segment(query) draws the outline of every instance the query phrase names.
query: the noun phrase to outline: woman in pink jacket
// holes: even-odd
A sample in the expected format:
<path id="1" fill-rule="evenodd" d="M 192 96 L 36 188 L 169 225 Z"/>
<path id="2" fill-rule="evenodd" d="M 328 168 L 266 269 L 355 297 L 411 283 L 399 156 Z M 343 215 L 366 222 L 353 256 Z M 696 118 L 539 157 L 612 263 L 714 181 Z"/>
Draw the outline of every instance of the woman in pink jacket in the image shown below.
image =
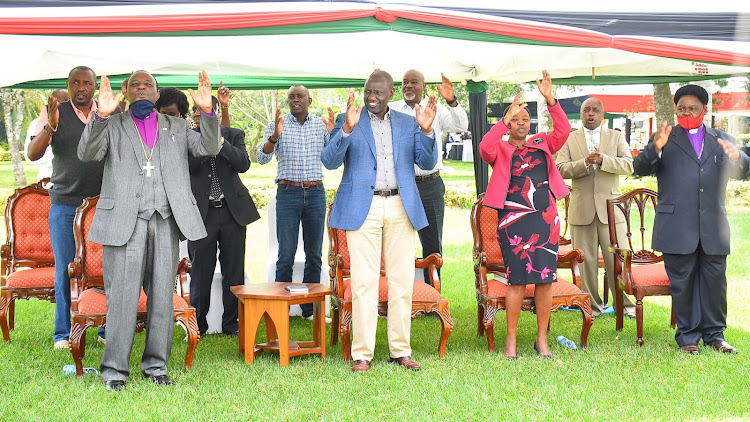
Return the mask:
<path id="1" fill-rule="evenodd" d="M 505 112 L 502 122 L 495 125 L 483 138 L 479 148 L 483 160 L 492 166 L 493 170 L 483 204 L 498 210 L 498 238 L 506 267 L 508 285 L 506 299 L 507 334 L 504 355 L 508 359 L 517 360 L 516 343 L 516 331 L 526 284 L 536 284 L 534 294 L 537 318 L 537 336 L 533 347 L 540 356 L 552 358 L 546 335 L 551 310 L 552 294 L 551 283 L 556 282 L 557 259 L 560 225 L 557 213 L 556 200 L 567 195 L 569 191 L 557 169 L 552 155 L 560 149 L 566 141 L 571 127 L 559 103 L 552 94 L 552 83 L 549 73 L 545 70 L 541 81 L 537 80 L 538 90 L 545 97 L 553 123 L 553 131 L 549 134 L 543 133 L 527 138 L 530 125 L 530 116 L 525 104 L 520 103 L 522 92 L 518 94 Z M 509 136 L 507 141 L 502 139 L 506 132 Z"/>

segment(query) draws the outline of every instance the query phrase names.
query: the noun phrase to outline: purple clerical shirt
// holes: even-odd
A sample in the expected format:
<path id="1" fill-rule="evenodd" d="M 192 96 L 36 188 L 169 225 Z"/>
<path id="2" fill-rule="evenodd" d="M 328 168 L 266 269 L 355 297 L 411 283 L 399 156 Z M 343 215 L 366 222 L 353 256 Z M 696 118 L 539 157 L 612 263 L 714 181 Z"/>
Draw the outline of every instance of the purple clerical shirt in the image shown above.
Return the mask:
<path id="1" fill-rule="evenodd" d="M 132 115 L 132 110 L 131 115 L 140 135 L 141 138 L 147 147 L 153 149 L 153 148 L 157 141 L 156 135 L 158 127 L 157 111 L 155 110 L 143 119 L 139 119 Z"/>
<path id="2" fill-rule="evenodd" d="M 148 148 L 152 149 L 158 140 L 156 134 L 158 127 L 157 111 L 155 110 L 143 119 L 139 119 L 132 115 L 132 110 L 131 112 L 131 116 L 143 141 Z M 214 112 L 206 113 L 207 116 L 214 116 Z"/>
<path id="3" fill-rule="evenodd" d="M 696 130 L 686 130 L 687 135 L 697 155 L 700 163 L 702 161 L 701 152 L 702 152 L 704 136 L 704 126 L 700 125 Z M 690 133 L 694 131 L 696 133 Z"/>

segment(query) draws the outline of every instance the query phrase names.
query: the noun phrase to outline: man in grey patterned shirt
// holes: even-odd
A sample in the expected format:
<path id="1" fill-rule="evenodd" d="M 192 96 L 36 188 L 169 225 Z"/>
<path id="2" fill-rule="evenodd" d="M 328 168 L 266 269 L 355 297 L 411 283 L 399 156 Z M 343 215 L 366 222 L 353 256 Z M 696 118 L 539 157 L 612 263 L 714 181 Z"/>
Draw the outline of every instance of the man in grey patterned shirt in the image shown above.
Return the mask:
<path id="1" fill-rule="evenodd" d="M 322 170 L 321 153 L 330 140 L 330 133 L 335 122 L 332 109 L 328 109 L 329 118 L 323 119 L 307 112 L 312 101 L 308 89 L 301 85 L 293 85 L 288 92 L 287 102 L 290 112 L 282 116 L 281 110 L 277 108 L 275 120 L 269 123 L 264 134 L 265 142 L 258 148 L 257 155 L 259 164 L 266 164 L 276 155 L 277 165 L 276 228 L 279 247 L 275 278 L 277 282 L 291 282 L 293 265 L 297 247 L 300 222 L 302 225 L 305 259 L 303 283 L 319 283 L 321 271 L 322 242 L 325 224 L 326 201 Z M 311 319 L 313 310 L 312 304 L 301 304 L 303 317 Z"/>

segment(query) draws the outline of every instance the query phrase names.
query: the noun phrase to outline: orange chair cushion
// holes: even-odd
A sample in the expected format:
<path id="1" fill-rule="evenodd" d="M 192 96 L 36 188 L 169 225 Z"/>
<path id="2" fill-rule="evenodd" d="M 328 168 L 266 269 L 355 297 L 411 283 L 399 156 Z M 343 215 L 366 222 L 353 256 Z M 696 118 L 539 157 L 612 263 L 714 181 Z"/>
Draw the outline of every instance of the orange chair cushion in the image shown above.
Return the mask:
<path id="1" fill-rule="evenodd" d="M 106 314 L 107 310 L 105 294 L 93 289 L 87 289 L 80 294 L 78 301 L 78 314 L 82 315 L 95 314 Z M 185 309 L 190 307 L 182 297 L 175 293 L 173 296 L 173 301 L 174 309 Z M 147 312 L 147 297 L 142 289 L 141 292 L 138 303 L 138 312 Z"/>
<path id="2" fill-rule="evenodd" d="M 433 301 L 440 300 L 443 298 L 436 289 L 430 285 L 420 280 L 415 280 L 413 286 L 413 292 L 412 301 Z M 388 291 L 387 280 L 385 276 L 381 276 L 379 280 L 379 301 L 384 302 L 388 300 Z M 352 301 L 351 284 L 350 279 L 344 279 L 344 300 L 348 301 Z"/>
<path id="3" fill-rule="evenodd" d="M 54 288 L 55 268 L 53 267 L 45 267 L 43 268 L 34 268 L 17 271 L 9 275 L 6 281 L 7 288 Z"/>
<path id="4" fill-rule="evenodd" d="M 552 283 L 552 296 L 563 296 L 583 293 L 580 289 L 572 283 L 565 281 L 562 279 L 558 279 L 558 282 Z M 506 297 L 507 285 L 495 279 L 488 279 L 488 297 Z M 533 297 L 535 289 L 533 284 L 525 286 L 524 297 Z"/>
<path id="5" fill-rule="evenodd" d="M 631 268 L 631 273 L 633 281 L 635 285 L 644 287 L 649 286 L 670 286 L 670 282 L 664 266 L 663 262 L 658 263 L 643 265 L 633 265 Z"/>
<path id="6" fill-rule="evenodd" d="M 14 203 L 11 213 L 13 236 L 14 256 L 18 259 L 43 260 L 55 261 L 52 249 L 48 222 L 50 206 L 49 196 L 43 193 L 33 192 L 18 197 Z"/>

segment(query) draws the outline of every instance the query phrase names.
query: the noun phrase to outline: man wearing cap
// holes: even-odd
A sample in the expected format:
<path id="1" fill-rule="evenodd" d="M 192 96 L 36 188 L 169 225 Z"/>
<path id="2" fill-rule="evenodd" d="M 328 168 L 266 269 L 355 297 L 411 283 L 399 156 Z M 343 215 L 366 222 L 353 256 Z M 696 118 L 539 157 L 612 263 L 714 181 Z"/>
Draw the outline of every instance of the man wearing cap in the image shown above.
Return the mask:
<path id="1" fill-rule="evenodd" d="M 726 258 L 730 251 L 730 230 L 725 207 L 725 197 L 728 178 L 750 178 L 750 158 L 738 149 L 732 136 L 704 125 L 703 119 L 707 109 L 708 92 L 698 85 L 685 85 L 677 90 L 674 97 L 678 125 L 673 127 L 663 124 L 634 162 L 635 173 L 642 176 L 655 174 L 658 182 L 658 203 L 654 223 L 652 245 L 654 249 L 663 252 L 665 268 L 670 280 L 670 287 L 677 328 L 675 338 L 681 352 L 693 355 L 699 354 L 698 344 L 700 340 L 717 351 L 730 354 L 737 353 L 737 349 L 726 342 L 723 333 L 726 328 L 727 297 Z"/>

